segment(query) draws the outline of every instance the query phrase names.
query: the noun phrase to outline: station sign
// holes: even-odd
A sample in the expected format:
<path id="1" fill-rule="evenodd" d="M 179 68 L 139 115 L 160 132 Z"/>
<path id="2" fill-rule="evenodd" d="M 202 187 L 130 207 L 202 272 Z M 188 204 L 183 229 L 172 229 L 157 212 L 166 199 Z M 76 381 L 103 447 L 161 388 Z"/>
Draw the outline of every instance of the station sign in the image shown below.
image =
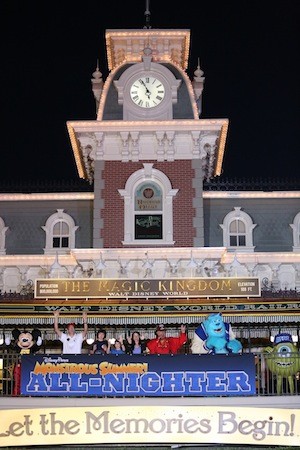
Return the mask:
<path id="1" fill-rule="evenodd" d="M 194 278 L 150 279 L 120 279 L 88 278 L 46 279 L 37 279 L 35 283 L 35 298 L 131 298 L 141 299 L 170 298 L 180 298 L 185 297 L 189 298 L 228 297 L 257 297 L 261 296 L 260 282 L 259 278 L 247 277 L 242 278 L 236 277 L 227 277 L 221 278 L 217 277 L 215 278 Z"/>

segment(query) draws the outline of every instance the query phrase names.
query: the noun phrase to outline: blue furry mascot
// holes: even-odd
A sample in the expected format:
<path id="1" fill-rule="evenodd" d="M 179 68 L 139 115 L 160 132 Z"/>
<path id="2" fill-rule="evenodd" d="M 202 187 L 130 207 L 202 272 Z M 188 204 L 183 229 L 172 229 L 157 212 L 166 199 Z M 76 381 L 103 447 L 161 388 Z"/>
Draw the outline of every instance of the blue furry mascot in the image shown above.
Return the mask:
<path id="1" fill-rule="evenodd" d="M 218 354 L 239 353 L 242 349 L 242 345 L 235 337 L 230 324 L 224 322 L 221 313 L 213 313 L 208 316 L 195 330 L 191 348 L 192 353 L 199 354 Z"/>

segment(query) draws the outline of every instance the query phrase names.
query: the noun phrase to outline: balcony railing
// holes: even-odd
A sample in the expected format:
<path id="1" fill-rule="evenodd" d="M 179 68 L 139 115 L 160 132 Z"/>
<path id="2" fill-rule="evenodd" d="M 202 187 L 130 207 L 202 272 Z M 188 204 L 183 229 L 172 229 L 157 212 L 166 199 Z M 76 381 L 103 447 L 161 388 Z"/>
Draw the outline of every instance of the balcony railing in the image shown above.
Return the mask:
<path id="1" fill-rule="evenodd" d="M 277 353 L 273 354 L 259 353 L 253 353 L 255 357 L 256 385 L 256 396 L 284 396 L 288 395 L 295 396 L 300 395 L 300 352 L 288 353 L 285 357 L 279 357 Z M 19 362 L 21 356 L 17 353 L 0 352 L 0 397 L 21 396 L 19 392 L 19 386 L 16 385 L 15 374 L 15 370 Z"/>

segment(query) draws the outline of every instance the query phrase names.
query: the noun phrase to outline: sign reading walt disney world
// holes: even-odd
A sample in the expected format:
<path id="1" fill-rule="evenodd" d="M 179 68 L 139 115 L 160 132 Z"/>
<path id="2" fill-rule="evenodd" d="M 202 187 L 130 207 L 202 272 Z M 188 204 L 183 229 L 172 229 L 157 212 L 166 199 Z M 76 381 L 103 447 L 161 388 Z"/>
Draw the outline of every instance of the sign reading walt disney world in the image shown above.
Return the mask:
<path id="1" fill-rule="evenodd" d="M 255 383 L 255 366 L 253 354 L 232 354 L 228 355 L 148 355 L 144 356 L 130 355 L 21 355 L 21 394 L 27 396 L 94 396 L 117 397 L 137 396 L 148 397 L 161 396 L 166 397 L 175 396 L 247 396 L 256 394 Z"/>
<path id="2" fill-rule="evenodd" d="M 228 278 L 191 278 L 169 279 L 143 279 L 139 280 L 127 279 L 98 279 L 94 278 L 80 279 L 40 279 L 35 281 L 35 298 L 114 298 L 118 297 L 135 298 L 149 298 L 204 297 L 256 297 L 261 295 L 260 284 L 259 278 Z"/>

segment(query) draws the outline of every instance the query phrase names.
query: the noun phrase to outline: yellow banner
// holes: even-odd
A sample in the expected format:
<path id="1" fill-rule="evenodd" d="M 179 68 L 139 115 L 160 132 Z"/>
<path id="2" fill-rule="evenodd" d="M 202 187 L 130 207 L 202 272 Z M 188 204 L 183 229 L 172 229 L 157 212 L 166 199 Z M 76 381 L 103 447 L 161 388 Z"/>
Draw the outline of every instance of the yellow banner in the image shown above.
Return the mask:
<path id="1" fill-rule="evenodd" d="M 261 295 L 260 282 L 259 278 L 231 278 L 227 277 L 225 278 L 191 278 L 169 279 L 143 279 L 139 280 L 127 279 L 104 279 L 100 278 L 74 279 L 39 279 L 35 281 L 35 298 L 118 298 L 122 297 L 129 298 L 164 298 L 197 297 L 253 297 Z"/>
<path id="2" fill-rule="evenodd" d="M 61 445 L 74 443 L 79 444 L 98 444 L 113 443 L 118 444 L 143 443 L 162 444 L 185 443 L 210 444 L 219 443 L 223 444 L 300 446 L 300 409 L 284 409 L 243 407 L 165 406 L 126 406 L 54 408 L 34 409 L 4 410 L 0 411 L 0 447 L 8 446 Z"/>

